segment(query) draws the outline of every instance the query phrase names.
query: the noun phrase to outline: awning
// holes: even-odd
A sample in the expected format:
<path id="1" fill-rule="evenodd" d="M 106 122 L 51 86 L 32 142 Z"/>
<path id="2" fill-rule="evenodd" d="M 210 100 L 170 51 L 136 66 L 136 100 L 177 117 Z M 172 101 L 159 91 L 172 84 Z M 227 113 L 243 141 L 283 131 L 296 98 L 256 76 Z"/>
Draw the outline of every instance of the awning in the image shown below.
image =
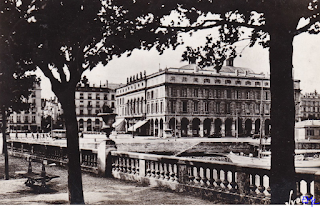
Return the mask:
<path id="1" fill-rule="evenodd" d="M 118 119 L 115 121 L 116 122 L 111 125 L 115 128 L 122 123 L 125 119 L 124 118 L 122 119 Z"/>
<path id="2" fill-rule="evenodd" d="M 114 130 L 118 132 L 122 131 L 125 132 L 125 120 L 124 118 L 122 119 L 118 119 L 113 125 L 113 127 L 116 129 Z"/>
<path id="3" fill-rule="evenodd" d="M 141 127 L 142 126 L 149 121 L 147 120 L 142 120 L 140 121 L 139 121 L 132 126 L 128 128 L 128 131 L 134 131 Z"/>

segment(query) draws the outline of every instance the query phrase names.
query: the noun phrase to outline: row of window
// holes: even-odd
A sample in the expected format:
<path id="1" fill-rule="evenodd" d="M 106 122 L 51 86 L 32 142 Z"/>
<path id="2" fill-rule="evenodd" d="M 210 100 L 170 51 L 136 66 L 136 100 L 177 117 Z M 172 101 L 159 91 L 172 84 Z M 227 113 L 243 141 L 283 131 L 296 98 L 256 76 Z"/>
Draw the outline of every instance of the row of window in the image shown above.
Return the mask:
<path id="1" fill-rule="evenodd" d="M 235 107 L 234 111 L 231 110 L 231 103 L 229 102 L 223 104 L 220 102 L 214 102 L 213 107 L 212 106 L 211 111 L 220 114 L 218 113 L 223 113 L 230 114 L 233 112 L 238 113 L 253 114 L 253 113 L 258 114 L 260 113 L 260 109 L 261 105 L 259 104 L 255 104 L 245 103 L 245 107 L 243 111 L 242 107 L 242 103 L 236 103 L 236 107 Z M 184 113 L 193 112 L 199 112 L 203 110 L 204 112 L 208 112 L 210 111 L 209 106 L 210 102 L 208 101 L 203 102 L 203 106 L 202 110 L 201 107 L 198 101 L 188 102 L 190 101 L 184 100 L 186 101 L 182 101 L 180 106 L 180 110 L 179 111 L 179 106 L 176 101 L 170 101 L 170 109 L 171 113 L 180 112 Z M 270 110 L 270 106 L 269 104 L 265 104 L 264 112 L 265 114 L 269 114 Z"/>
<path id="2" fill-rule="evenodd" d="M 84 107 L 93 108 L 94 106 L 94 105 L 91 104 L 95 102 L 88 101 L 87 105 L 85 106 L 83 101 L 80 101 L 80 103 L 79 107 L 82 107 L 80 108 Z M 98 108 L 103 107 L 99 104 L 101 103 L 97 101 L 95 105 L 95 107 L 96 108 Z M 111 108 L 115 108 L 115 103 L 113 102 L 111 102 Z"/>
<path id="3" fill-rule="evenodd" d="M 94 99 L 93 94 L 89 93 L 87 93 L 88 95 L 87 99 L 91 99 L 100 100 L 100 94 L 98 93 L 93 93 L 97 95 L 96 96 Z M 103 100 L 108 100 L 108 94 L 103 94 Z M 84 99 L 84 93 L 80 93 L 80 99 Z M 114 100 L 115 99 L 115 95 L 113 94 L 111 94 L 111 100 Z"/>
<path id="4" fill-rule="evenodd" d="M 82 109 L 80 109 L 78 114 L 76 115 L 96 115 L 101 112 L 99 109 L 94 110 L 88 109 L 86 111 Z"/>
<path id="5" fill-rule="evenodd" d="M 30 119 L 30 117 L 29 116 L 25 116 L 23 117 L 22 118 L 23 118 L 23 122 L 25 123 L 29 123 Z M 35 123 L 36 122 L 36 118 L 37 117 L 33 116 L 31 118 L 31 123 Z M 21 123 L 21 119 L 22 121 L 21 117 L 22 116 L 17 116 L 17 120 L 16 118 L 17 123 Z M 10 122 L 13 123 L 13 116 L 10 117 Z"/>
<path id="6" fill-rule="evenodd" d="M 320 135 L 320 129 L 319 131 L 314 129 L 307 129 L 307 136 L 315 136 L 315 131 L 318 131 L 318 134 L 316 135 Z"/>
<path id="7" fill-rule="evenodd" d="M 234 98 L 237 99 L 255 99 L 260 100 L 261 98 L 261 91 L 243 91 L 235 90 L 237 91 L 225 90 L 220 90 L 214 89 L 216 90 L 202 89 L 197 88 L 191 89 L 183 88 L 179 90 L 180 89 L 175 88 L 171 88 L 171 97 L 177 97 L 180 90 L 180 97 L 203 97 L 210 98 L 208 97 L 223 98 L 232 98 L 232 93 L 234 94 Z M 268 91 L 264 91 L 264 97 L 262 97 L 266 100 L 270 100 L 270 96 Z"/>
<path id="8" fill-rule="evenodd" d="M 208 78 L 204 78 L 203 81 L 203 83 L 209 83 L 212 81 Z M 220 79 L 216 79 L 215 78 L 214 83 L 219 84 L 221 84 L 222 81 Z M 251 81 L 245 81 L 245 85 L 249 86 L 253 84 L 253 82 Z M 195 83 L 199 83 L 199 78 L 195 77 L 193 79 L 194 84 Z M 256 81 L 255 83 L 254 81 L 254 85 L 257 86 L 261 86 L 261 82 Z M 239 80 L 236 80 L 235 83 L 236 85 L 240 85 L 243 83 Z M 187 82 L 188 80 L 188 78 L 186 77 L 182 77 L 182 82 Z M 230 84 L 233 82 L 230 80 L 225 80 L 224 84 Z M 175 76 L 171 76 L 170 79 L 170 81 L 175 81 L 176 79 L 176 77 Z M 267 86 L 270 84 L 267 82 L 265 82 L 265 86 Z"/>
<path id="9" fill-rule="evenodd" d="M 303 111 L 306 112 L 320 112 L 320 107 L 303 107 Z"/>
<path id="10" fill-rule="evenodd" d="M 311 105 L 316 106 L 320 106 L 320 102 L 318 101 L 302 101 L 302 104 L 300 105 L 305 106 L 313 106 Z"/>
<path id="11" fill-rule="evenodd" d="M 127 87 L 116 91 L 118 92 L 116 93 L 121 93 L 126 92 L 131 89 L 135 89 L 140 87 L 141 85 L 143 87 L 144 86 L 143 82 L 139 83 L 138 83 Z"/>

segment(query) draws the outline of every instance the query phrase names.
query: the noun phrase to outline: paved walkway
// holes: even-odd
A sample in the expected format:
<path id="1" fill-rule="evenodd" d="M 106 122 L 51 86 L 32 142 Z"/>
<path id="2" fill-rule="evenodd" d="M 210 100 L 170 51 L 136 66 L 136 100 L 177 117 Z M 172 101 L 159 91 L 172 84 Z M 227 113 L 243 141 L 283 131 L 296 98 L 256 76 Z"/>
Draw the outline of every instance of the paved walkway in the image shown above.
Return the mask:
<path id="1" fill-rule="evenodd" d="M 138 205 L 151 205 L 155 204 L 159 205 L 163 204 L 168 205 L 200 205 L 219 204 L 219 203 L 206 200 L 183 193 L 177 193 L 144 186 L 139 183 L 122 181 L 115 179 L 98 177 L 92 174 L 83 173 L 83 184 L 85 203 L 88 204 L 99 204 Z M 68 204 L 67 183 L 67 170 L 58 166 L 46 167 L 46 172 L 48 173 L 60 175 L 60 177 L 49 182 L 50 191 L 46 193 L 41 193 L 24 185 L 26 179 L 20 178 L 5 180 L 0 180 L 0 205 L 12 204 L 17 205 L 31 205 L 38 204 L 42 205 L 53 204 Z M 27 166 L 27 162 L 22 159 L 10 157 L 10 176 L 14 178 L 14 171 L 26 170 Z M 0 176 L 3 177 L 3 156 L 0 156 Z M 33 163 L 33 171 L 40 171 L 42 166 L 38 163 Z"/>

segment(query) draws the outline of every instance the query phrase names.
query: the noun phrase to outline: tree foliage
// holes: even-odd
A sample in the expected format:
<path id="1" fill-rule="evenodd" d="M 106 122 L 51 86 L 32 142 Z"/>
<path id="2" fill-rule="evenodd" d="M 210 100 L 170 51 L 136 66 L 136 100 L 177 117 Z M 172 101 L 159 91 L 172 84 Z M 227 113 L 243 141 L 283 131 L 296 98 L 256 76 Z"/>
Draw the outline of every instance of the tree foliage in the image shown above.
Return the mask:
<path id="1" fill-rule="evenodd" d="M 220 36 L 218 42 L 207 36 L 207 45 L 195 49 L 189 48 L 184 55 L 183 59 L 188 59 L 190 55 L 197 59 L 202 66 L 215 65 L 218 71 L 225 59 L 236 55 L 235 50 L 232 44 L 240 40 L 245 33 L 241 29 L 245 27 L 251 29 L 250 46 L 258 43 L 265 47 L 270 47 L 270 56 L 272 103 L 271 115 L 273 123 L 273 129 L 284 127 L 284 133 L 272 130 L 273 146 L 289 146 L 282 151 L 273 147 L 272 167 L 274 174 L 280 173 L 280 169 L 277 165 L 288 158 L 289 162 L 285 163 L 288 170 L 281 174 L 290 177 L 294 171 L 292 155 L 294 146 L 293 131 L 294 121 L 293 86 L 291 74 L 292 64 L 292 43 L 294 35 L 304 32 L 319 33 L 319 14 L 318 1 L 302 0 L 265 1 L 237 0 L 200 0 L 196 1 L 182 0 L 133 0 L 125 2 L 121 0 L 58 0 L 54 1 L 46 0 L 28 0 L 12 4 L 13 0 L 3 3 L 14 5 L 6 14 L 5 20 L 12 22 L 12 27 L 8 28 L 10 38 L 8 42 L 15 61 L 19 65 L 32 69 L 39 67 L 50 80 L 53 91 L 57 96 L 64 110 L 67 131 L 69 166 L 68 188 L 71 203 L 83 203 L 82 186 L 79 158 L 79 149 L 77 125 L 75 116 L 74 95 L 75 88 L 85 70 L 91 70 L 99 63 L 106 65 L 110 60 L 123 54 L 130 55 L 134 49 L 150 49 L 154 47 L 161 53 L 168 48 L 174 48 L 183 43 L 179 33 L 190 32 L 218 27 Z M 303 17 L 310 22 L 297 29 L 298 23 Z M 284 116 L 284 122 L 288 121 L 287 125 L 277 125 L 280 118 L 277 113 Z M 284 79 L 282 89 L 288 93 L 281 92 L 280 78 Z M 10 18 L 11 13 L 18 13 L 19 18 Z M 287 198 L 286 193 L 281 196 Z M 281 199 L 273 202 L 282 202 Z"/>
<path id="2" fill-rule="evenodd" d="M 29 97 L 35 85 L 39 83 L 39 79 L 37 79 L 35 75 L 26 74 L 26 69 L 16 64 L 12 56 L 10 45 L 9 43 L 11 36 L 12 28 L 16 20 L 17 22 L 21 17 L 19 13 L 13 12 L 15 7 L 13 2 L 1 2 L 0 5 L 0 49 L 1 47 L 0 54 L 0 108 L 2 120 L 2 126 L 3 148 L 3 152 L 5 156 L 5 179 L 9 179 L 9 163 L 6 142 L 7 118 L 13 111 L 18 112 L 25 110 L 29 110 L 30 103 L 28 103 Z"/>

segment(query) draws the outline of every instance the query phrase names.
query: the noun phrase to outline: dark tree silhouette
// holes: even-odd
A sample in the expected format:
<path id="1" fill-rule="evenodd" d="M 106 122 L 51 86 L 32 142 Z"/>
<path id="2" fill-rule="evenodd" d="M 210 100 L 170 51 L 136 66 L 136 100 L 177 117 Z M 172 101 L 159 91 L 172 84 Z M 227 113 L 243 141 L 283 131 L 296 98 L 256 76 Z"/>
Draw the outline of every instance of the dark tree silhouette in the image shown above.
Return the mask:
<path id="1" fill-rule="evenodd" d="M 175 33 L 171 32 L 156 32 L 158 25 L 150 22 L 160 22 L 161 17 L 165 14 L 170 14 L 170 9 L 162 9 L 162 4 L 148 4 L 151 2 L 124 2 L 130 7 L 130 11 L 124 11 L 118 1 L 83 0 L 38 0 L 15 2 L 17 1 L 5 1 L 2 11 L 13 24 L 11 28 L 7 28 L 10 34 L 9 44 L 12 55 L 17 65 L 23 65 L 25 69 L 40 68 L 46 77 L 50 79 L 52 89 L 61 104 L 64 113 L 66 129 L 68 156 L 68 186 L 69 200 L 71 204 L 84 204 L 81 174 L 78 129 L 75 111 L 75 89 L 81 78 L 83 71 L 93 69 L 99 62 L 105 65 L 114 57 L 118 57 L 122 54 L 130 55 L 134 48 L 149 49 L 156 45 L 158 50 L 162 51 L 172 45 L 176 46 Z M 13 15 L 18 15 L 17 19 L 9 19 Z M 155 15 L 150 18 L 150 10 Z"/>
<path id="2" fill-rule="evenodd" d="M 174 49 L 184 42 L 178 38 L 178 32 L 191 32 L 218 27 L 220 32 L 220 39 L 217 43 L 208 37 L 208 44 L 203 48 L 197 49 L 206 53 L 200 61 L 202 65 L 214 64 L 218 70 L 225 58 L 235 55 L 233 46 L 228 46 L 239 40 L 242 34 L 240 29 L 246 27 L 252 30 L 250 37 L 251 45 L 257 43 L 269 48 L 270 60 L 272 104 L 271 112 L 272 124 L 272 164 L 271 175 L 272 203 L 284 203 L 288 196 L 290 189 L 294 188 L 294 179 L 295 173 L 293 156 L 294 152 L 294 104 L 292 70 L 292 43 L 294 36 L 303 32 L 318 33 L 319 8 L 317 1 L 303 0 L 272 0 L 268 1 L 232 0 L 203 0 L 199 1 L 181 0 L 136 0 L 128 1 L 112 0 L 108 1 L 62 0 L 50 1 L 48 0 L 20 1 L 12 12 L 18 12 L 22 18 L 13 20 L 14 26 L 11 33 L 10 48 L 17 63 L 32 68 L 39 67 L 51 81 L 52 89 L 58 98 L 65 113 L 67 136 L 69 174 L 68 181 L 69 198 L 71 203 L 83 203 L 83 197 L 79 153 L 79 144 L 74 99 L 75 88 L 85 70 L 94 68 L 100 62 L 105 66 L 113 57 L 117 57 L 123 54 L 130 55 L 133 49 L 150 49 L 155 46 L 161 54 L 165 49 L 170 47 Z M 297 28 L 298 23 L 303 17 L 310 21 L 304 26 Z M 164 15 L 168 15 L 167 20 L 163 21 Z M 173 15 L 178 17 L 168 21 Z M 202 21 L 200 16 L 208 18 Z"/>
<path id="3" fill-rule="evenodd" d="M 235 49 L 233 43 L 246 39 L 250 40 L 249 46 L 253 46 L 257 43 L 264 47 L 269 49 L 271 92 L 271 96 L 272 142 L 271 147 L 272 153 L 270 182 L 272 193 L 271 203 L 276 204 L 284 204 L 288 197 L 290 190 L 296 190 L 295 183 L 294 151 L 295 147 L 294 136 L 295 109 L 294 98 L 294 86 L 292 74 L 292 67 L 293 40 L 295 36 L 305 32 L 312 34 L 318 34 L 320 31 L 319 15 L 320 7 L 318 1 L 306 0 L 284 0 L 280 1 L 276 0 L 265 1 L 231 0 L 204 0 L 200 1 L 176 0 L 167 4 L 163 3 L 165 7 L 176 3 L 179 5 L 177 11 L 179 17 L 177 21 L 172 21 L 168 24 L 159 26 L 167 31 L 188 32 L 191 34 L 196 31 L 218 27 L 220 36 L 218 40 L 214 40 L 211 36 L 207 36 L 207 41 L 205 46 L 200 46 L 194 49 L 189 46 L 183 56 L 183 60 L 194 61 L 195 57 L 200 66 L 206 66 L 213 65 L 219 71 L 223 63 L 227 58 L 236 56 Z M 301 19 L 305 19 L 307 23 L 298 28 L 298 24 Z M 247 35 L 243 28 L 250 29 L 250 35 Z"/>
<path id="4" fill-rule="evenodd" d="M 12 32 L 11 28 L 14 27 L 14 22 L 20 18 L 20 13 L 10 12 L 15 8 L 13 4 L 4 5 L 6 4 L 3 2 L 0 3 L 0 27 L 1 25 L 0 34 L 0 101 L 0 108 L 2 119 L 2 128 L 1 128 L 3 140 L 3 153 L 5 157 L 5 179 L 9 180 L 9 163 L 6 140 L 7 123 L 7 119 L 13 111 L 18 112 L 29 109 L 30 105 L 28 102 L 28 99 L 35 85 L 39 83 L 39 80 L 33 75 L 29 75 L 25 74 L 26 70 L 25 68 L 21 67 L 21 65 L 16 65 L 14 61 L 10 52 L 9 41 L 11 32 Z M 12 14 L 9 17 L 8 13 Z"/>

